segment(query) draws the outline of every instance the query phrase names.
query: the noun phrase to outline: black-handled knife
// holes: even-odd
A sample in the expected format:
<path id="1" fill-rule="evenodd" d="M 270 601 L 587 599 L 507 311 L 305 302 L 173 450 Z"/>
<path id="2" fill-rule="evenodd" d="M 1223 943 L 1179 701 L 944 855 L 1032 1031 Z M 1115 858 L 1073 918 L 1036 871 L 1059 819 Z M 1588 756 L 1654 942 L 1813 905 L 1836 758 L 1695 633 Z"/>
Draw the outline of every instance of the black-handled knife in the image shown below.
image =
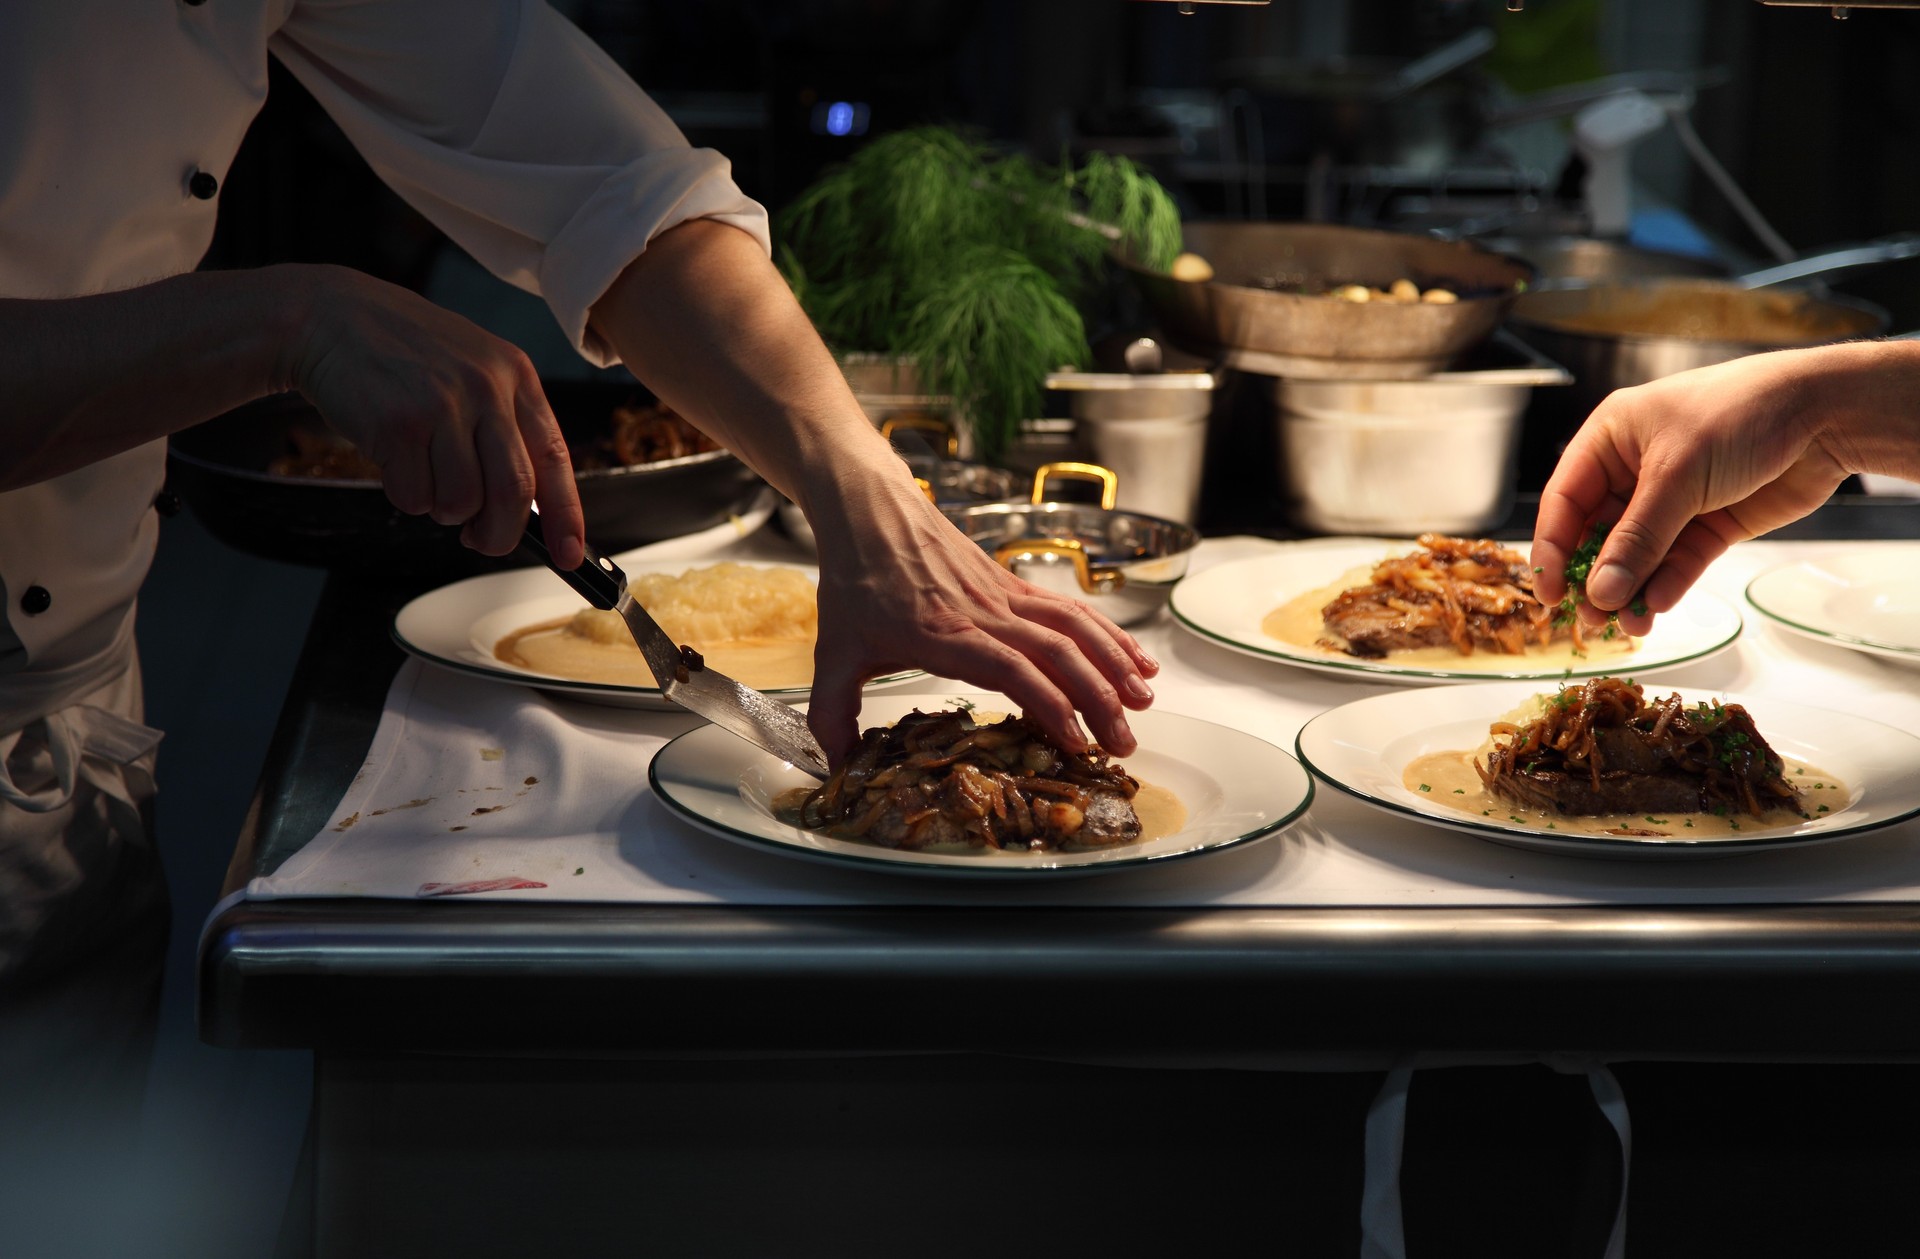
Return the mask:
<path id="1" fill-rule="evenodd" d="M 538 509 L 531 511 L 522 544 L 593 606 L 620 614 L 666 697 L 671 700 L 819 779 L 828 776 L 828 760 L 803 719 L 795 710 L 708 667 L 693 649 L 675 645 L 648 613 L 631 597 L 625 572 L 589 544 L 582 565 L 572 571 L 556 566 L 544 540 Z"/>

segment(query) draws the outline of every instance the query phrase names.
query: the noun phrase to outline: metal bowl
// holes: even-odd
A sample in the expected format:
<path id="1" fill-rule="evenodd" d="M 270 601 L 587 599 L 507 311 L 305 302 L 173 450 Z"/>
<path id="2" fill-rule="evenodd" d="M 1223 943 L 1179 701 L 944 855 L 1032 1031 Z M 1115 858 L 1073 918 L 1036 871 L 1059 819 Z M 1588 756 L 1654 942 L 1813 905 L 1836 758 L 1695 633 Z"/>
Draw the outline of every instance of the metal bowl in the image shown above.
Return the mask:
<path id="1" fill-rule="evenodd" d="M 1037 472 L 1030 501 L 989 503 L 943 509 L 943 514 L 1012 573 L 1031 583 L 1087 603 L 1121 626 L 1144 620 L 1165 605 L 1173 585 L 1184 575 L 1200 536 L 1192 527 L 1156 517 L 1114 509 L 1117 480 L 1109 470 L 1094 465 L 1065 463 L 1044 465 Z M 1061 478 L 1097 479 L 1103 486 L 1100 505 L 1045 500 L 1047 482 Z"/>
<path id="2" fill-rule="evenodd" d="M 1406 379 L 1434 372 L 1488 337 L 1534 272 L 1530 265 L 1469 243 L 1381 230 L 1304 223 L 1194 223 L 1186 227 L 1186 246 L 1213 266 L 1214 279 L 1193 282 L 1128 264 L 1130 272 L 1170 339 L 1191 349 L 1218 354 L 1227 365 L 1269 374 L 1312 379 Z M 1373 302 L 1353 303 L 1322 295 L 1336 285 L 1355 283 L 1381 289 L 1402 278 L 1455 291 L 1460 300 L 1449 304 Z"/>

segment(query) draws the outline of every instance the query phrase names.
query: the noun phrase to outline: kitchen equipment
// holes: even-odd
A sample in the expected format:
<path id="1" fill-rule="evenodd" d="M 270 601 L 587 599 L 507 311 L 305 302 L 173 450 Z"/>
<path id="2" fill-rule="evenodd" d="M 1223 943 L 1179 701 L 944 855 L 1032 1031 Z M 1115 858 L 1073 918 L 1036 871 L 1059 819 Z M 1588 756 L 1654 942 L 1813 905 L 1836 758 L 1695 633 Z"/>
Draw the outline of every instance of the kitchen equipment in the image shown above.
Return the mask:
<path id="1" fill-rule="evenodd" d="M 1311 223 L 1190 223 L 1185 230 L 1186 249 L 1206 259 L 1215 274 L 1209 281 L 1182 280 L 1123 261 L 1168 337 L 1184 347 L 1210 356 L 1226 351 L 1257 354 L 1271 373 L 1306 379 L 1405 379 L 1435 372 L 1490 334 L 1534 272 L 1529 265 L 1473 244 L 1389 231 Z M 1356 284 L 1383 289 L 1408 278 L 1424 289 L 1446 288 L 1459 299 L 1450 303 L 1350 302 L 1324 295 L 1339 285 Z"/>
<path id="2" fill-rule="evenodd" d="M 1008 570 L 1033 583 L 1088 603 L 1122 626 L 1139 622 L 1163 607 L 1170 589 L 1184 574 L 1200 535 L 1189 525 L 1115 508 L 1117 479 L 1111 470 L 1088 464 L 1066 462 L 1043 465 L 1036 473 L 1029 502 L 980 504 L 943 508 L 943 514 Z M 1087 480 L 1101 485 L 1100 505 L 1048 501 L 1047 484 L 1056 479 Z"/>
<path id="3" fill-rule="evenodd" d="M 1882 308 L 1857 299 L 1768 287 L 1920 255 L 1920 234 L 1900 234 L 1803 258 L 1726 281 L 1698 279 L 1647 279 L 1538 290 L 1524 294 L 1514 303 L 1508 323 L 1520 338 L 1573 371 L 1581 392 L 1595 402 L 1609 391 L 1764 350 L 1812 345 L 1885 333 L 1890 319 Z"/>
<path id="4" fill-rule="evenodd" d="M 1475 237 L 1483 247 L 1524 260 L 1534 266 L 1538 274 L 1533 290 L 1613 281 L 1673 277 L 1720 278 L 1730 273 L 1727 267 L 1709 258 L 1640 247 L 1620 241 L 1577 236 L 1544 236 L 1504 235 Z"/>
<path id="5" fill-rule="evenodd" d="M 1079 434 L 1094 463 L 1114 471 L 1119 487 L 1118 507 L 1191 525 L 1197 513 L 1209 419 L 1219 377 L 1210 371 L 1160 372 L 1145 365 L 1158 362 L 1157 345 L 1151 355 L 1143 347 L 1155 344 L 1142 338 L 1128 347 L 1128 364 L 1140 363 L 1143 370 L 1122 373 L 1065 371 L 1048 374 L 1047 387 L 1067 393 Z"/>
<path id="6" fill-rule="evenodd" d="M 631 596 L 624 571 L 589 545 L 580 567 L 568 570 L 555 564 L 545 544 L 538 509 L 531 511 L 523 541 L 525 548 L 596 608 L 613 611 L 622 617 L 667 698 L 801 770 L 823 780 L 828 774 L 827 758 L 807 726 L 805 718 L 786 705 L 705 666 L 698 653 L 673 643 L 648 613 Z"/>
<path id="7" fill-rule="evenodd" d="M 287 451 L 290 430 L 322 426 L 318 411 L 297 395 L 281 395 L 244 406 L 170 438 L 168 484 L 212 535 L 241 551 L 279 561 L 318 566 L 369 576 L 461 575 L 497 570 L 516 562 L 484 556 L 459 544 L 458 530 L 397 511 L 378 481 L 278 476 L 268 466 Z M 618 551 L 755 516 L 766 485 L 729 451 L 717 450 L 654 463 L 578 472 L 575 477 L 589 536 Z M 571 445 L 586 450 L 605 432 L 612 410 L 635 397 L 635 386 L 591 382 L 547 382 L 547 398 Z"/>
<path id="8" fill-rule="evenodd" d="M 1524 413 L 1536 386 L 1564 387 L 1573 380 L 1565 369 L 1499 333 L 1470 363 L 1414 381 L 1325 381 L 1282 378 L 1273 381 L 1280 475 L 1291 517 L 1301 528 L 1324 533 L 1473 533 L 1496 526 L 1511 510 Z"/>
<path id="9" fill-rule="evenodd" d="M 1727 281 L 1660 279 L 1543 290 L 1521 295 L 1508 324 L 1520 339 L 1571 369 L 1583 393 L 1595 402 L 1607 392 L 1761 351 L 1813 345 L 1884 333 L 1890 320 L 1882 308 L 1854 299 L 1778 290 L 1749 290 Z"/>

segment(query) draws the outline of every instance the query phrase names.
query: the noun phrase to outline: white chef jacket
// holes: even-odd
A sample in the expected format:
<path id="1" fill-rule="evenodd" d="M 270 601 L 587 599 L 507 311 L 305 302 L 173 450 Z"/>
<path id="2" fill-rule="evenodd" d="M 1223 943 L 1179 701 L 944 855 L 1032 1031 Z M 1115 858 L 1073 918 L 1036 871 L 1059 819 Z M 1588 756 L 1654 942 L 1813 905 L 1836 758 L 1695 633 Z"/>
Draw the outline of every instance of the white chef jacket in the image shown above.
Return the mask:
<path id="1" fill-rule="evenodd" d="M 590 307 L 656 233 L 692 218 L 717 218 L 768 242 L 765 211 L 737 188 L 721 155 L 691 148 L 673 124 L 591 40 L 539 0 L 0 0 L 0 298 L 62 298 L 136 286 L 194 269 L 213 236 L 218 187 L 267 92 L 269 51 L 306 85 L 387 183 L 499 276 L 544 298 L 584 356 L 604 366 L 615 357 L 586 327 Z M 153 555 L 158 525 L 151 505 L 164 477 L 164 442 L 153 442 L 56 479 L 0 494 L 0 841 L 40 832 L 94 788 L 124 796 L 123 778 L 144 779 L 158 734 L 139 725 L 137 686 L 129 686 L 135 594 Z M 7 869 L 0 869 L 0 916 L 8 911 Z"/>
<path id="2" fill-rule="evenodd" d="M 123 288 L 192 270 L 211 242 L 217 201 L 192 194 L 196 172 L 222 179 L 267 90 L 270 51 L 311 91 L 385 180 L 498 276 L 544 297 L 583 355 L 603 366 L 615 358 L 586 328 L 589 308 L 655 233 L 694 217 L 718 218 L 767 241 L 765 212 L 737 188 L 721 155 L 690 147 L 671 121 L 589 39 L 540 0 L 5 0 L 0 5 L 0 297 L 56 298 Z M 150 505 L 163 477 L 164 444 L 157 442 L 69 475 L 0 496 L 0 735 L 60 698 L 23 675 L 88 669 L 128 637 L 134 595 L 152 554 L 157 526 Z M 101 679 L 97 665 L 53 686 L 67 696 Z"/>

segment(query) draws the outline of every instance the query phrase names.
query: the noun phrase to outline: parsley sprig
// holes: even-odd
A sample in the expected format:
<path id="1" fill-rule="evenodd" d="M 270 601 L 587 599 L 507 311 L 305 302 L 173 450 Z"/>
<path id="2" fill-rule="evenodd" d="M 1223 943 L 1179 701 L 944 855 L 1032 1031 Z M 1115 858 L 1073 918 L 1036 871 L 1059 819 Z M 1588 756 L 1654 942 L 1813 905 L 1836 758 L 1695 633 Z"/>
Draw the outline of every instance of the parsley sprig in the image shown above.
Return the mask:
<path id="1" fill-rule="evenodd" d="M 1611 524 L 1597 523 L 1592 528 L 1586 540 L 1577 547 L 1570 557 L 1564 571 L 1567 589 L 1559 603 L 1553 623 L 1557 626 L 1567 626 L 1574 622 L 1579 604 L 1586 598 L 1586 583 L 1610 528 Z M 1619 633 L 1617 613 L 1610 613 L 1603 638 L 1610 639 Z M 1637 615 L 1647 615 L 1650 609 L 1643 599 L 1635 598 L 1628 606 Z"/>

